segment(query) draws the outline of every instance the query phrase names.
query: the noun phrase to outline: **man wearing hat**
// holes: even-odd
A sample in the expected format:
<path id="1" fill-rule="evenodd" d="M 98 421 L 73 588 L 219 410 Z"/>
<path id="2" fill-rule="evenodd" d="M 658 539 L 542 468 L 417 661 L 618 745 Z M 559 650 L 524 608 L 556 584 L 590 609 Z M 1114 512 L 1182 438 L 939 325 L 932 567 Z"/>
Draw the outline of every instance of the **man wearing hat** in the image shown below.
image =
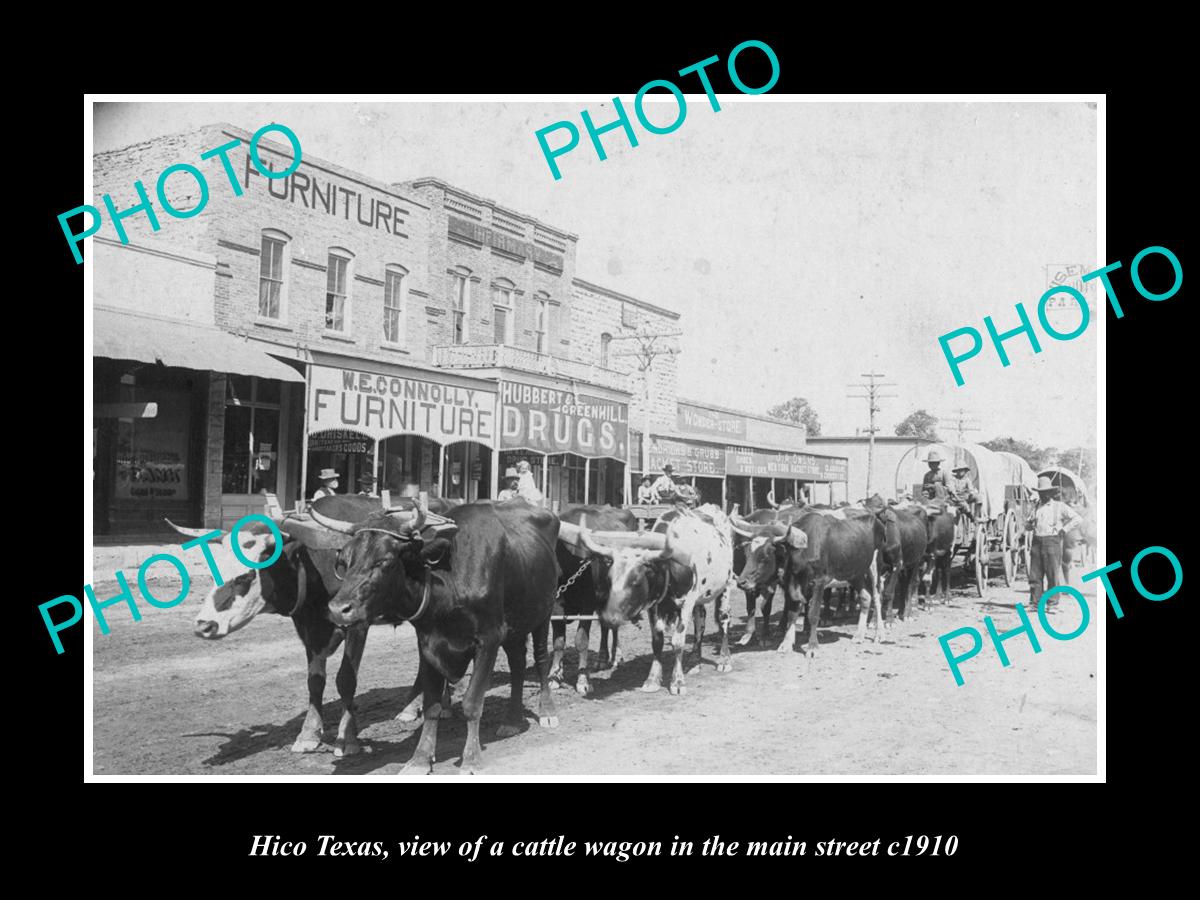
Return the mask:
<path id="1" fill-rule="evenodd" d="M 663 466 L 663 474 L 655 482 L 652 489 L 657 495 L 660 502 L 667 503 L 673 502 L 676 498 L 677 492 L 677 488 L 673 479 L 674 467 L 669 463 Z"/>
<path id="2" fill-rule="evenodd" d="M 376 480 L 374 475 L 368 471 L 364 471 L 360 476 L 358 480 L 359 492 L 359 496 L 376 496 L 375 488 Z"/>
<path id="3" fill-rule="evenodd" d="M 1081 524 L 1082 520 L 1079 514 L 1057 498 L 1058 489 L 1047 475 L 1039 476 L 1037 488 L 1039 500 L 1030 518 L 1029 525 L 1033 531 L 1029 568 L 1030 606 L 1036 611 L 1044 591 L 1059 585 L 1062 574 L 1062 557 L 1063 535 Z M 1057 602 L 1052 599 L 1049 603 L 1051 607 Z"/>
<path id="4" fill-rule="evenodd" d="M 505 472 L 504 480 L 505 486 L 499 493 L 497 497 L 498 501 L 505 501 L 513 499 L 520 496 L 518 489 L 520 477 L 516 468 L 512 467 L 508 467 Z"/>
<path id="5" fill-rule="evenodd" d="M 964 521 L 964 528 L 973 533 L 975 517 L 975 505 L 978 500 L 978 495 L 970 475 L 970 465 L 964 460 L 959 460 L 952 469 L 953 474 L 949 482 L 949 490 L 951 498 L 956 501 L 963 513 Z M 959 539 L 962 544 L 967 542 L 967 531 Z"/>
<path id="6" fill-rule="evenodd" d="M 936 500 L 955 499 L 947 473 L 939 467 L 945 459 L 936 448 L 930 451 L 926 459 L 929 469 L 923 476 L 923 490 L 929 499 Z"/>
<path id="7" fill-rule="evenodd" d="M 333 468 L 323 468 L 319 474 L 318 479 L 321 483 L 321 487 L 314 492 L 312 499 L 315 500 L 328 496 L 332 496 L 336 494 L 336 489 L 339 484 L 339 474 Z"/>

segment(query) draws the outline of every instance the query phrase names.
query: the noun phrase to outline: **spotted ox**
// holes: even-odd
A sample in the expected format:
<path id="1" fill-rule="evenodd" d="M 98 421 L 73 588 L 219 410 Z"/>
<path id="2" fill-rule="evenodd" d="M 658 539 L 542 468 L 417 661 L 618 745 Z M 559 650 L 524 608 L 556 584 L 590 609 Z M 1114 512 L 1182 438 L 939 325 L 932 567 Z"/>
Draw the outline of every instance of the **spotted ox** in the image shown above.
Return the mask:
<path id="1" fill-rule="evenodd" d="M 479 731 L 483 701 L 500 647 L 505 648 L 510 670 L 511 694 L 500 736 L 514 734 L 523 727 L 522 693 L 528 636 L 532 635 L 534 659 L 540 674 L 539 721 L 546 728 L 558 725 L 548 681 L 547 634 L 559 573 L 554 551 L 560 525 L 554 514 L 517 500 L 502 503 L 474 502 L 453 508 L 446 518 L 429 516 L 422 511 L 385 511 L 346 529 L 351 538 L 338 553 L 337 565 L 343 579 L 340 591 L 329 603 L 330 619 L 344 628 L 379 618 L 410 622 L 417 633 L 422 662 L 418 676 L 422 684 L 426 714 L 419 743 L 404 772 L 430 773 L 436 752 L 438 711 L 446 679 L 459 680 L 473 661 L 473 671 L 461 705 L 469 727 L 460 770 L 467 775 L 483 768 Z"/>
<path id="2" fill-rule="evenodd" d="M 646 613 L 650 621 L 654 659 L 642 690 L 652 692 L 662 687 L 663 650 L 667 640 L 674 653 L 674 665 L 669 690 L 673 695 L 686 692 L 683 661 L 688 617 L 693 619 L 697 667 L 702 662 L 702 645 L 707 605 L 716 603 L 716 618 L 722 637 L 717 669 L 722 673 L 732 669 L 728 643 L 728 597 L 732 578 L 732 542 L 728 520 L 718 507 L 707 505 L 694 510 L 678 508 L 663 515 L 652 532 L 639 534 L 618 531 L 592 532 L 584 522 L 578 530 L 578 541 L 595 555 L 611 559 L 609 596 L 600 619 L 615 628 Z"/>
<path id="3" fill-rule="evenodd" d="M 303 541 L 291 533 L 297 526 L 292 520 L 277 520 L 286 540 L 276 563 L 256 570 L 238 560 L 232 550 L 231 535 L 205 545 L 222 580 L 205 595 L 193 625 L 194 634 L 205 640 L 220 640 L 247 626 L 258 614 L 275 614 L 290 618 L 305 650 L 307 665 L 308 709 L 299 734 L 291 748 L 293 752 L 313 752 L 325 748 L 322 709 L 328 659 L 345 640 L 345 647 L 336 682 L 344 709 L 333 750 L 336 757 L 358 753 L 361 748 L 358 738 L 354 697 L 357 685 L 357 674 L 365 645 L 366 625 L 344 631 L 336 629 L 327 614 L 327 603 L 340 587 L 333 570 L 336 552 L 345 537 L 310 528 L 300 532 Z M 244 558 L 263 563 L 275 553 L 275 539 L 264 523 L 253 521 L 238 534 Z M 177 526 L 167 521 L 176 531 L 192 537 L 217 536 L 221 533 Z"/>
<path id="4" fill-rule="evenodd" d="M 561 572 L 559 587 L 560 594 L 555 614 L 589 616 L 596 615 L 607 603 L 610 587 L 610 561 L 608 557 L 593 555 L 577 544 L 560 541 L 557 545 L 557 559 Z M 586 518 L 591 527 L 605 531 L 609 530 L 636 532 L 637 520 L 632 512 L 610 506 L 580 505 L 570 507 L 559 515 L 562 522 L 578 525 Z M 590 618 L 582 618 L 576 621 L 575 641 L 579 662 L 575 690 L 584 697 L 592 694 L 589 663 Z M 565 649 L 567 620 L 557 619 L 552 621 L 553 653 L 550 678 L 552 687 L 561 687 L 563 682 L 563 654 Z M 607 661 L 607 650 L 610 634 L 612 642 L 612 665 L 615 670 L 621 660 L 618 642 L 619 631 L 601 621 L 600 666 Z"/>

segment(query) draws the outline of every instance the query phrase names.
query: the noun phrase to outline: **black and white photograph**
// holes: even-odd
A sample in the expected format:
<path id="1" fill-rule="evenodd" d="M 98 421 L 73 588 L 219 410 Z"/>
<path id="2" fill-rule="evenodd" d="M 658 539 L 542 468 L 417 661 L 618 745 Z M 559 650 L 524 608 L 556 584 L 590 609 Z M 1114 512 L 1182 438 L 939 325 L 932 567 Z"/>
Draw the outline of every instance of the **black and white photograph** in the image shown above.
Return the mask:
<path id="1" fill-rule="evenodd" d="M 62 224 L 63 250 L 85 269 L 91 446 L 84 508 L 93 575 L 86 591 L 42 606 L 47 645 L 84 629 L 87 780 L 474 777 L 502 780 L 886 780 L 1050 777 L 1102 781 L 1103 580 L 1102 324 L 1110 305 L 1103 270 L 1103 96 L 801 96 L 756 89 L 704 91 L 693 74 L 634 98 L 251 96 L 239 99 L 103 97 L 90 105 L 90 191 Z M 1125 265 L 1150 292 L 1167 293 L 1176 257 L 1161 248 Z"/>

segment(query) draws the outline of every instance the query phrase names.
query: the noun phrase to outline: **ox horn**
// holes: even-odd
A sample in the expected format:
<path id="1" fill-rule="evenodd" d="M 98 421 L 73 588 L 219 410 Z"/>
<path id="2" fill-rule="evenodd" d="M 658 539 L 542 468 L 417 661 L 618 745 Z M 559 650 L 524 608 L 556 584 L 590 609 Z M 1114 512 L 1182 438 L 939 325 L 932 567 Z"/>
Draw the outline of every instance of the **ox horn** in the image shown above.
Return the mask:
<path id="1" fill-rule="evenodd" d="M 332 530 L 347 534 L 351 534 L 356 523 L 349 522 L 333 518 L 322 514 L 314 508 L 310 508 L 309 512 L 313 519 L 323 526 Z"/>
<path id="2" fill-rule="evenodd" d="M 181 526 L 176 524 L 169 519 L 164 517 L 164 521 L 173 529 L 182 535 L 197 538 L 211 533 L 213 529 L 198 529 Z"/>
<path id="3" fill-rule="evenodd" d="M 558 538 L 560 542 L 574 546 L 578 546 L 580 542 L 580 526 L 576 525 L 572 523 L 560 520 Z"/>
<path id="4" fill-rule="evenodd" d="M 735 509 L 731 514 L 730 517 L 731 526 L 735 533 L 745 538 L 749 538 L 753 537 L 753 530 L 755 526 L 738 516 L 736 512 L 736 504 Z"/>
<path id="5" fill-rule="evenodd" d="M 599 556 L 604 556 L 610 559 L 614 558 L 615 551 L 612 549 L 594 541 L 590 532 L 586 524 L 586 517 L 582 517 L 578 532 L 579 538 L 585 547 L 592 553 Z M 561 528 L 562 523 L 560 523 L 560 534 L 562 533 Z"/>

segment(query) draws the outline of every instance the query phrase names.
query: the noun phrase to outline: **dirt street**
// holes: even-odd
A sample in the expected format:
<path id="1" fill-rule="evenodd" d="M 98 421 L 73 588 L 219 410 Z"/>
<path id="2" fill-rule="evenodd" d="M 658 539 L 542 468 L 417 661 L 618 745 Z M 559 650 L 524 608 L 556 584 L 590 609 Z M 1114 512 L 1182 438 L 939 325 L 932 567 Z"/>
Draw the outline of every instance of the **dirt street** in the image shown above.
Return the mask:
<path id="1" fill-rule="evenodd" d="M 1097 682 L 1097 616 L 1104 615 L 1089 584 L 1092 622 L 1082 636 L 1066 643 L 1050 639 L 1035 622 L 1043 652 L 1035 655 L 1024 635 L 1006 642 L 1012 665 L 1003 669 L 987 636 L 981 653 L 963 666 L 965 686 L 956 686 L 936 637 L 957 627 L 974 626 L 984 633 L 983 616 L 991 614 L 1001 632 L 1019 624 L 1011 603 L 1028 596 L 1024 580 L 1007 588 L 995 577 L 981 600 L 956 567 L 951 604 L 923 611 L 916 623 L 898 623 L 883 644 L 851 641 L 857 618 L 847 617 L 821 630 L 821 648 L 811 670 L 798 637 L 795 652 L 778 654 L 780 598 L 776 598 L 771 649 L 735 648 L 733 672 L 717 674 L 711 615 L 700 670 L 688 676 L 686 696 L 640 692 L 651 659 L 646 625 L 621 631 L 625 660 L 617 670 L 597 673 L 594 698 L 581 698 L 570 686 L 555 693 L 561 726 L 543 730 L 535 719 L 536 677 L 531 665 L 526 680 L 527 730 L 511 738 L 495 739 L 509 685 L 502 653 L 484 707 L 482 731 L 488 773 L 535 776 L 726 775 L 1090 774 L 1096 772 Z M 360 733 L 370 753 L 335 761 L 331 748 L 307 755 L 290 752 L 306 708 L 304 652 L 288 619 L 265 614 L 227 639 L 211 643 L 192 636 L 191 621 L 209 581 L 195 578 L 190 599 L 170 611 L 145 606 L 140 624 L 113 606 L 110 635 L 94 633 L 94 774 L 354 775 L 396 773 L 413 752 L 417 731 L 394 720 L 417 670 L 416 638 L 409 626 L 372 628 L 361 669 L 358 696 Z M 436 774 L 456 774 L 466 729 L 456 702 L 456 717 L 441 724 Z M 324 719 L 331 742 L 342 710 L 334 682 L 340 651 L 330 663 Z M 1068 598 L 1051 620 L 1062 633 L 1076 628 L 1080 614 Z M 741 637 L 744 600 L 736 591 L 732 637 Z M 172 597 L 179 588 L 165 578 L 155 594 Z M 101 598 L 117 593 L 115 582 L 95 585 Z M 574 684 L 575 652 L 568 650 L 567 681 Z"/>

